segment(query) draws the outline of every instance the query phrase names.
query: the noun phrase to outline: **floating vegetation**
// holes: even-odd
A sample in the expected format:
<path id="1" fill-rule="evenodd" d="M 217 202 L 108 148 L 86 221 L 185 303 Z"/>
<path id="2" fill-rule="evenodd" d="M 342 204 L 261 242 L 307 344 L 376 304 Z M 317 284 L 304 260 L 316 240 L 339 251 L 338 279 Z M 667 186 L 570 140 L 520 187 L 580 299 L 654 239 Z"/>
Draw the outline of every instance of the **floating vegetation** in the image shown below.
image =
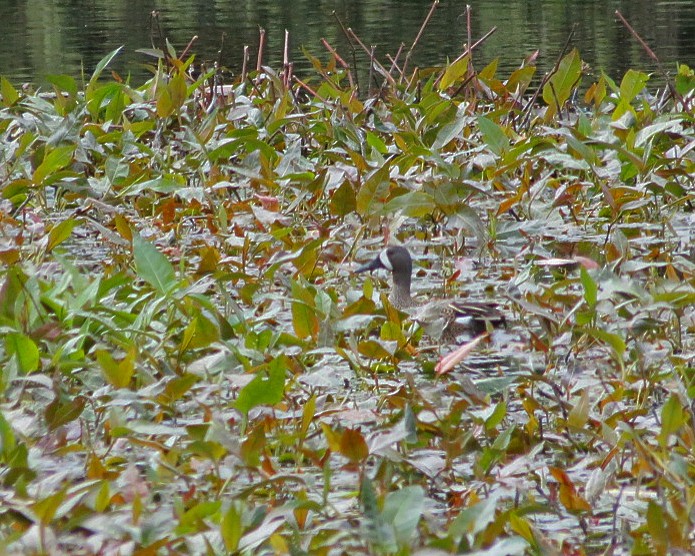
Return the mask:
<path id="1" fill-rule="evenodd" d="M 690 553 L 694 544 L 695 246 L 694 71 L 683 64 L 660 95 L 648 90 L 650 76 L 630 69 L 618 84 L 603 74 L 592 80 L 577 51 L 562 53 L 553 73 L 536 82 L 532 59 L 508 76 L 497 76 L 495 63 L 476 71 L 470 50 L 443 68 L 407 68 L 407 51 L 387 64 L 372 60 L 369 82 L 361 84 L 353 69 L 330 47 L 327 61 L 311 56 L 316 75 L 295 77 L 289 61 L 279 74 L 261 65 L 223 86 L 212 69 L 192 79 L 192 58 L 162 53 L 151 80 L 138 87 L 121 78 L 102 79 L 113 51 L 82 86 L 69 76 L 53 76 L 51 95 L 18 91 L 5 79 L 0 80 L 0 328 L 0 533 L 7 553 L 137 554 L 152 553 L 497 553 Z M 386 277 L 352 272 L 387 243 L 404 243 L 415 256 L 416 294 L 498 301 L 509 326 L 464 346 L 437 346 L 387 300 Z"/>

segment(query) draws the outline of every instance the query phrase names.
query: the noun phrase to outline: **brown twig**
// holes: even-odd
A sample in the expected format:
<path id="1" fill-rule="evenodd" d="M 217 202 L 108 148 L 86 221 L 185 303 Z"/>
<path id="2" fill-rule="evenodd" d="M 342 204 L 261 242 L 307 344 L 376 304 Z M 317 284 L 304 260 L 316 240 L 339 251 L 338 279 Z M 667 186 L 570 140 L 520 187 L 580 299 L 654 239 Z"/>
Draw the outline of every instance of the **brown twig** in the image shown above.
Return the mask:
<path id="1" fill-rule="evenodd" d="M 402 79 L 404 75 L 402 70 L 397 64 L 397 58 L 392 57 L 389 53 L 386 56 L 389 60 L 391 62 L 391 66 L 389 72 L 391 75 L 394 70 L 398 70 L 399 75 L 399 81 L 402 80 Z"/>
<path id="2" fill-rule="evenodd" d="M 370 63 L 369 66 L 368 85 L 367 83 L 368 89 L 368 94 L 371 93 L 371 86 L 373 81 L 375 81 L 374 76 L 374 72 L 375 64 L 376 60 L 375 55 L 376 46 L 372 45 L 370 49 L 369 56 Z"/>
<path id="3" fill-rule="evenodd" d="M 366 52 L 373 64 L 380 69 L 380 70 L 392 86 L 396 85 L 395 81 L 385 68 L 378 61 L 374 56 L 374 46 L 372 49 L 368 49 L 351 28 L 348 28 L 347 31 L 350 35 L 361 48 Z"/>
<path id="4" fill-rule="evenodd" d="M 325 47 L 331 54 L 339 65 L 347 71 L 348 80 L 352 89 L 355 86 L 350 68 L 350 67 L 339 54 L 334 50 L 324 37 L 321 40 Z"/>
<path id="5" fill-rule="evenodd" d="M 397 52 L 396 53 L 395 57 L 391 58 L 388 54 L 387 56 L 392 63 L 391 67 L 389 70 L 389 74 L 392 75 L 394 69 L 398 69 L 400 74 L 401 78 L 405 75 L 403 69 L 399 68 L 397 64 L 400 57 L 402 53 L 404 47 L 404 43 L 401 43 Z M 400 82 L 400 77 L 399 80 Z"/>
<path id="6" fill-rule="evenodd" d="M 194 35 L 190 40 L 189 42 L 182 52 L 179 57 L 179 59 L 183 60 L 188 53 L 189 51 L 192 47 L 195 41 L 197 41 L 198 37 L 197 35 Z"/>
<path id="7" fill-rule="evenodd" d="M 218 68 L 218 69 L 222 67 L 222 58 L 224 49 L 225 41 L 227 36 L 226 32 L 223 32 L 221 37 L 221 41 L 220 48 L 218 52 L 217 64 Z"/>
<path id="8" fill-rule="evenodd" d="M 467 39 L 467 45 L 470 45 L 472 40 L 471 10 L 471 6 L 467 4 L 466 9 L 466 17 Z M 469 78 L 475 73 L 473 69 L 473 53 L 471 53 L 468 65 L 468 72 Z"/>
<path id="9" fill-rule="evenodd" d="M 242 82 L 245 82 L 247 78 L 247 67 L 249 56 L 249 46 L 245 45 L 243 49 L 243 57 L 241 77 Z"/>
<path id="10" fill-rule="evenodd" d="M 478 40 L 472 45 L 468 45 L 466 49 L 452 62 L 449 65 L 455 64 L 461 60 L 486 40 L 493 34 L 496 32 L 497 28 L 498 27 L 494 26 L 482 37 Z M 442 73 L 435 82 L 435 87 L 441 80 L 444 73 L 443 71 Z"/>
<path id="11" fill-rule="evenodd" d="M 258 51 L 256 71 L 260 73 L 262 66 L 263 57 L 266 39 L 266 32 L 264 28 L 259 28 L 259 47 Z"/>
<path id="12" fill-rule="evenodd" d="M 668 73 L 664 70 L 659 58 L 627 21 L 618 9 L 614 13 L 642 47 L 650 58 L 653 60 L 656 66 L 657 70 L 664 79 L 673 98 L 678 100 L 680 102 L 684 109 L 687 109 L 685 100 L 675 89 Z"/>
<path id="13" fill-rule="evenodd" d="M 289 61 L 289 31 L 285 28 L 285 35 L 283 55 L 283 84 L 286 90 L 290 88 L 291 75 L 292 69 L 292 65 Z"/>
<path id="14" fill-rule="evenodd" d="M 327 101 L 324 99 L 315 91 L 308 85 L 295 76 L 293 76 L 294 81 L 295 81 L 303 88 L 307 91 L 317 99 L 318 99 L 323 103 L 327 104 Z"/>
<path id="15" fill-rule="evenodd" d="M 527 125 L 530 120 L 532 110 L 539 95 L 542 91 L 545 85 L 549 80 L 558 70 L 560 64 L 566 53 L 576 29 L 576 23 L 570 32 L 564 45 L 556 60 L 556 61 L 551 71 L 544 76 L 539 86 L 527 104 L 521 112 L 524 117 L 522 118 L 521 127 Z"/>
<path id="16" fill-rule="evenodd" d="M 407 67 L 411 56 L 420 39 L 423 34 L 425 29 L 433 15 L 435 10 L 439 4 L 439 0 L 433 0 L 432 4 L 428 13 L 420 28 L 416 37 L 407 53 L 402 69 L 402 75 L 406 73 Z"/>
<path id="17" fill-rule="evenodd" d="M 338 23 L 349 44 L 352 55 L 353 61 L 353 67 L 355 75 L 355 86 L 359 92 L 359 80 L 357 67 L 357 63 L 356 50 L 350 35 L 335 11 L 333 11 L 332 14 L 334 16 Z"/>
<path id="18" fill-rule="evenodd" d="M 153 48 L 158 48 L 158 47 L 155 43 L 154 33 L 155 25 L 157 30 L 157 37 L 161 43 L 163 38 L 159 21 L 159 11 L 153 10 L 150 14 L 150 19 L 151 23 L 150 30 L 150 35 L 151 43 Z M 164 51 L 165 51 L 164 45 L 160 43 L 159 47 Z"/>

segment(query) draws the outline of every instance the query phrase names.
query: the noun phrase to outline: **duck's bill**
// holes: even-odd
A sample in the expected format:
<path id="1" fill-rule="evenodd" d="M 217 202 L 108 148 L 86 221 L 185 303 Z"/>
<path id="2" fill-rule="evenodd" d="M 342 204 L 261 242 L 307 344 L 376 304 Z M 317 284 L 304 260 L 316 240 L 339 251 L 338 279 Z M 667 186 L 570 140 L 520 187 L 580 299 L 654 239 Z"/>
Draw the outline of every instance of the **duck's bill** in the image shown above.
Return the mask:
<path id="1" fill-rule="evenodd" d="M 354 273 L 359 273 L 376 270 L 384 267 L 379 257 L 378 256 L 372 260 L 356 269 Z"/>

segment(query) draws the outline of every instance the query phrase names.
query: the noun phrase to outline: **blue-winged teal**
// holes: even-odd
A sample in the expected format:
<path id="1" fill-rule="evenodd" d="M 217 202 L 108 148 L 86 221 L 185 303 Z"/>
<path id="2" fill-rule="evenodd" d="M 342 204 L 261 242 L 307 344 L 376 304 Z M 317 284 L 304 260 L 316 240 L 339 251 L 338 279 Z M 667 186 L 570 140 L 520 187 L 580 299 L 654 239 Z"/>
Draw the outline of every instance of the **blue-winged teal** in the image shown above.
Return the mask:
<path id="1" fill-rule="evenodd" d="M 459 300 L 437 299 L 431 301 L 419 302 L 411 297 L 412 260 L 407 248 L 400 246 L 389 246 L 381 251 L 377 257 L 357 269 L 356 272 L 371 271 L 382 268 L 392 272 L 392 287 L 388 299 L 394 307 L 409 314 L 425 331 L 431 337 L 446 343 L 454 343 L 458 336 L 466 332 L 478 334 L 484 332 L 489 328 L 505 324 L 505 318 L 494 302 L 472 302 Z"/>

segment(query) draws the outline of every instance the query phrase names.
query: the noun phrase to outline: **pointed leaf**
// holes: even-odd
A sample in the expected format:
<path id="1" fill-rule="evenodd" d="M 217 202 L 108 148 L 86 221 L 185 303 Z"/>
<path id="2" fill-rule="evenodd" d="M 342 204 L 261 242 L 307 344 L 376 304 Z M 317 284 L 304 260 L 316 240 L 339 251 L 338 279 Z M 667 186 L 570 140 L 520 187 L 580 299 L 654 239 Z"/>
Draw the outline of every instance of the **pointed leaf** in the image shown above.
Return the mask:
<path id="1" fill-rule="evenodd" d="M 8 80 L 4 77 L 0 77 L 0 94 L 2 97 L 2 102 L 3 106 L 7 107 L 11 106 L 16 103 L 19 99 L 19 95 L 17 91 Z"/>
<path id="2" fill-rule="evenodd" d="M 356 197 L 356 209 L 358 214 L 364 217 L 371 216 L 387 202 L 390 185 L 390 161 L 386 161 L 381 167 L 371 172 L 366 178 L 359 190 Z"/>
<path id="3" fill-rule="evenodd" d="M 90 79 L 89 85 L 93 85 L 98 79 L 103 71 L 108 65 L 118 54 L 123 48 L 123 46 L 121 46 L 109 53 L 98 62 L 96 67 Z"/>
<path id="4" fill-rule="evenodd" d="M 253 380 L 240 391 L 235 404 L 236 408 L 246 415 L 253 408 L 260 405 L 267 405 L 272 406 L 278 403 L 282 400 L 284 392 L 287 362 L 284 356 L 280 356 L 269 363 L 266 369 L 259 370 Z"/>
<path id="5" fill-rule="evenodd" d="M 177 283 L 174 268 L 166 257 L 151 243 L 145 240 L 137 233 L 133 239 L 133 252 L 136 270 L 139 277 L 145 280 L 157 290 L 160 294 L 164 295 L 171 291 Z"/>
<path id="6" fill-rule="evenodd" d="M 342 434 L 340 440 L 340 453 L 353 463 L 360 463 L 366 459 L 369 454 L 368 446 L 363 435 L 359 429 L 346 429 Z"/>
<path id="7" fill-rule="evenodd" d="M 69 218 L 60 222 L 51 229 L 49 233 L 47 246 L 45 251 L 49 252 L 69 238 L 73 230 L 79 222 L 73 218 Z"/>
<path id="8" fill-rule="evenodd" d="M 75 149 L 75 145 L 64 145 L 51 150 L 44 158 L 42 162 L 35 171 L 33 175 L 33 182 L 37 185 L 42 185 L 46 178 L 69 165 L 72 162 Z"/>
<path id="9" fill-rule="evenodd" d="M 38 348 L 34 341 L 26 335 L 12 332 L 5 335 L 5 348 L 9 356 L 14 356 L 17 363 L 18 368 L 21 373 L 25 374 L 33 372 L 37 370 L 40 362 L 40 357 Z"/>
<path id="10" fill-rule="evenodd" d="M 468 70 L 469 56 L 465 56 L 448 65 L 439 83 L 438 87 L 440 91 L 444 91 L 452 85 L 462 77 L 466 75 Z"/>
<path id="11" fill-rule="evenodd" d="M 479 116 L 477 119 L 478 124 L 486 144 L 494 154 L 500 156 L 510 148 L 509 140 L 500 126 L 485 116 Z"/>

